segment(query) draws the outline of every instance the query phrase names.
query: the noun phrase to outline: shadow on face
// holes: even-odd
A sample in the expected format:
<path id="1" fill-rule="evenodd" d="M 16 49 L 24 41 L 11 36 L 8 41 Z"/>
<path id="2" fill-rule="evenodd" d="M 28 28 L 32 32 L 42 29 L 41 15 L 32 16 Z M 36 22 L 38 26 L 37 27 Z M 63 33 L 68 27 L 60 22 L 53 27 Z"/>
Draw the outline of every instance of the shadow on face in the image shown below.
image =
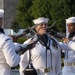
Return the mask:
<path id="1" fill-rule="evenodd" d="M 40 23 L 42 24 L 38 24 L 38 25 L 35 29 L 37 33 L 37 34 L 42 35 L 46 33 L 46 30 L 48 26 L 46 23 Z"/>
<path id="2" fill-rule="evenodd" d="M 71 33 L 75 32 L 75 23 L 70 23 L 66 26 L 68 26 L 68 32 Z"/>

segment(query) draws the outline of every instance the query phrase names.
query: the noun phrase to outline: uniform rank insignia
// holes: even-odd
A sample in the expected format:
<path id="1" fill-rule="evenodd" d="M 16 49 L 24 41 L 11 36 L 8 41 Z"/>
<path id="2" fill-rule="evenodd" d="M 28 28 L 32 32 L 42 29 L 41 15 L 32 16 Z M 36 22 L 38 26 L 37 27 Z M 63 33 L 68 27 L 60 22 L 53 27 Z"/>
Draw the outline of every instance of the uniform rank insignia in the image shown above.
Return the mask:
<path id="1" fill-rule="evenodd" d="M 7 38 L 9 39 L 4 40 L 7 41 L 12 39 Z"/>

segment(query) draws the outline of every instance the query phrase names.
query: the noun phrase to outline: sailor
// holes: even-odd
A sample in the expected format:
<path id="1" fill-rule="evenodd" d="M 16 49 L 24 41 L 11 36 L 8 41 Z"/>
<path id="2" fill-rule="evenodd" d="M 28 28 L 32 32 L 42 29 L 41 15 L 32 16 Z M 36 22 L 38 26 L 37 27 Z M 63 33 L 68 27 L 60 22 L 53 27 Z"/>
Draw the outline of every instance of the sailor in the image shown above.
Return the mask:
<path id="1" fill-rule="evenodd" d="M 0 75 L 10 75 L 11 66 L 12 67 L 14 67 L 18 65 L 20 61 L 20 54 L 16 54 L 19 52 L 17 51 L 23 51 L 24 54 L 25 51 L 21 49 L 25 48 L 26 45 L 25 44 L 21 45 L 17 43 L 13 43 L 12 39 L 8 36 L 3 33 L 4 32 L 0 30 Z M 2 28 L 3 19 L 4 11 L 3 9 L 0 9 L 0 28 Z"/>
<path id="2" fill-rule="evenodd" d="M 37 43 L 36 43 L 34 48 L 33 48 L 21 55 L 20 68 L 20 75 L 24 75 L 25 74 L 26 75 L 26 71 L 25 73 L 26 70 L 27 65 L 28 67 L 30 57 L 28 56 L 30 56 L 29 51 L 31 54 L 31 63 L 35 69 L 37 73 L 37 75 L 61 75 L 61 59 L 60 55 L 61 57 L 60 52 L 60 48 L 56 40 L 52 38 L 50 38 L 50 37 L 46 32 L 47 26 L 48 28 L 48 23 L 49 19 L 48 18 L 40 17 L 38 18 L 33 20 L 33 21 L 35 25 L 34 26 L 37 34 L 32 38 L 31 38 L 26 41 L 25 42 L 26 45 L 29 41 L 33 41 L 39 38 L 40 36 L 40 38 Z"/>
<path id="3" fill-rule="evenodd" d="M 64 38 L 63 37 L 63 42 L 65 43 L 60 43 L 60 45 L 63 51 L 64 49 L 65 53 L 64 64 L 64 66 L 62 70 L 62 75 L 75 75 L 75 17 L 71 17 L 67 19 L 66 20 L 66 31 L 67 35 L 66 36 L 68 37 Z"/>

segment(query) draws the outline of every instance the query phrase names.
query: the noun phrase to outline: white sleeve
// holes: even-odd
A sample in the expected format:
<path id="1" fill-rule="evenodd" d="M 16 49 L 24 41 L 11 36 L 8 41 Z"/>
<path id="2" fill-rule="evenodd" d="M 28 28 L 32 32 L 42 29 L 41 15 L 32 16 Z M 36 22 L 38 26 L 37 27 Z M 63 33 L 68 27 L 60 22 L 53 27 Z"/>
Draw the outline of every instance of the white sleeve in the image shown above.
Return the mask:
<path id="1" fill-rule="evenodd" d="M 29 61 L 28 60 L 28 56 L 27 56 L 29 52 L 28 50 L 26 53 L 25 51 L 25 53 L 21 55 L 21 60 L 19 66 L 20 64 L 20 70 L 19 68 L 20 74 L 20 75 L 24 75 L 24 73 L 23 72 L 28 65 Z"/>
<path id="2" fill-rule="evenodd" d="M 70 41 L 68 44 L 68 46 L 71 50 L 75 51 L 75 39 L 74 41 Z"/>
<path id="3" fill-rule="evenodd" d="M 59 44 L 62 50 L 66 50 L 70 51 L 70 49 L 67 44 L 60 42 L 59 43 Z"/>
<path id="4" fill-rule="evenodd" d="M 31 38 L 27 40 L 22 44 L 22 47 L 25 48 L 30 44 Z"/>
<path id="5" fill-rule="evenodd" d="M 20 75 L 24 75 L 24 73 L 23 72 L 28 65 L 29 63 L 29 50 L 27 51 L 23 54 L 21 56 L 20 67 L 19 72 L 20 70 Z M 26 40 L 22 46 L 23 47 L 24 47 L 28 44 L 29 44 L 32 38 L 31 38 L 27 40 Z"/>
<path id="6" fill-rule="evenodd" d="M 13 42 L 11 42 L 13 41 L 7 38 L 6 41 L 5 41 L 1 44 L 4 44 L 2 46 L 2 50 L 4 54 L 7 64 L 9 64 L 10 67 L 13 67 L 18 65 L 20 61 L 20 55 L 16 54 L 15 50 L 15 46 Z"/>
<path id="7" fill-rule="evenodd" d="M 14 43 L 15 47 L 15 51 L 17 51 L 21 49 L 21 48 L 19 47 L 23 45 L 15 42 Z"/>

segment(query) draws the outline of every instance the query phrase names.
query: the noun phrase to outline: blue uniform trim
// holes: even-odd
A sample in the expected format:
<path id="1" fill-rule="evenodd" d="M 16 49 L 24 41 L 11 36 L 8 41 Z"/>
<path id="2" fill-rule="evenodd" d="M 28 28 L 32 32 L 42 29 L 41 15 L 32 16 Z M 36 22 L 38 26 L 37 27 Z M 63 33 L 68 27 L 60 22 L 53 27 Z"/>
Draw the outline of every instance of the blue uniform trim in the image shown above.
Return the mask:
<path id="1" fill-rule="evenodd" d="M 8 40 L 12 40 L 8 38 L 9 39 L 4 40 L 7 42 Z"/>

